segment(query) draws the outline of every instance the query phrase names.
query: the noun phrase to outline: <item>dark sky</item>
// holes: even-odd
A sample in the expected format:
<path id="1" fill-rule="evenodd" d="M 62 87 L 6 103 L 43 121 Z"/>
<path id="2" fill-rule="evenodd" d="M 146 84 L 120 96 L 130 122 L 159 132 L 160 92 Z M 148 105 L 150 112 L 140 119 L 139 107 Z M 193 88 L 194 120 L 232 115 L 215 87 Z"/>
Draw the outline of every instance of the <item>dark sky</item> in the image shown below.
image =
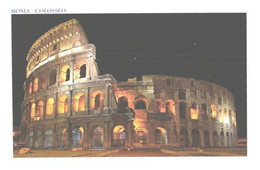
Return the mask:
<path id="1" fill-rule="evenodd" d="M 242 13 L 220 13 L 214 14 L 113 14 L 47 15 L 12 15 L 12 47 L 13 89 L 13 121 L 14 125 L 19 125 L 21 117 L 21 103 L 23 99 L 23 83 L 25 79 L 26 56 L 32 44 L 43 34 L 53 27 L 73 18 L 77 19 L 83 27 L 90 43 L 95 44 L 97 53 L 96 58 L 101 74 L 111 74 L 115 77 L 117 81 L 125 81 L 129 77 L 139 76 L 142 74 L 158 74 L 189 77 L 212 82 L 223 86 L 230 90 L 234 95 L 236 108 L 238 129 L 238 138 L 245 138 L 247 134 L 246 84 L 246 14 Z"/>

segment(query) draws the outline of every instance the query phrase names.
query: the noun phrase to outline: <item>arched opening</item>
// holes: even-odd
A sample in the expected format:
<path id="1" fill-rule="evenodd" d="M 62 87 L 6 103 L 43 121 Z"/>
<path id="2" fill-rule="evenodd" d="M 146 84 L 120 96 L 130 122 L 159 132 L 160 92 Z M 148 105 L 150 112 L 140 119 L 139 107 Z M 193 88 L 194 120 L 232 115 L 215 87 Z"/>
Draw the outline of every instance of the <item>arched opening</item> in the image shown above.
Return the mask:
<path id="1" fill-rule="evenodd" d="M 101 91 L 94 91 L 91 96 L 91 109 L 97 109 L 99 110 L 103 109 L 103 105 L 104 105 L 103 101 L 104 97 L 104 93 Z"/>
<path id="2" fill-rule="evenodd" d="M 56 69 L 52 69 L 54 70 L 51 70 L 49 80 L 49 86 L 54 85 L 56 82 L 56 76 L 57 74 Z"/>
<path id="3" fill-rule="evenodd" d="M 223 123 L 223 117 L 222 108 L 220 106 L 218 110 L 218 116 L 220 124 L 221 123 Z"/>
<path id="4" fill-rule="evenodd" d="M 124 109 L 128 107 L 128 100 L 125 96 L 121 96 L 123 97 L 118 98 L 118 107 Z"/>
<path id="5" fill-rule="evenodd" d="M 44 104 L 42 100 L 41 99 L 38 103 L 37 108 L 37 114 L 36 112 L 37 116 L 42 117 L 43 115 L 43 104 Z"/>
<path id="6" fill-rule="evenodd" d="M 195 147 L 199 147 L 200 145 L 200 135 L 198 130 L 197 129 L 193 129 L 192 132 L 192 146 Z"/>
<path id="7" fill-rule="evenodd" d="M 52 139 L 53 131 L 51 130 L 47 130 L 46 132 L 45 130 L 45 135 L 44 148 L 51 148 L 52 146 Z"/>
<path id="8" fill-rule="evenodd" d="M 166 103 L 166 113 L 171 113 L 174 117 L 175 115 L 175 104 L 173 100 L 168 100 Z"/>
<path id="9" fill-rule="evenodd" d="M 40 77 L 40 88 L 43 89 L 45 88 L 47 83 L 46 82 L 46 78 L 47 80 L 46 74 L 42 74 Z"/>
<path id="10" fill-rule="evenodd" d="M 208 119 L 207 112 L 207 106 L 204 102 L 201 106 L 202 119 L 204 119 L 204 120 Z"/>
<path id="11" fill-rule="evenodd" d="M 30 82 L 29 87 L 29 92 L 28 90 L 29 94 L 30 96 L 32 92 L 32 86 L 33 86 L 32 82 Z"/>
<path id="12" fill-rule="evenodd" d="M 30 132 L 29 134 L 28 145 L 31 149 L 32 148 L 33 140 L 33 132 Z"/>
<path id="13" fill-rule="evenodd" d="M 181 99 L 186 99 L 186 93 L 184 91 L 180 91 L 178 94 L 178 98 Z"/>
<path id="14" fill-rule="evenodd" d="M 224 132 L 222 131 L 221 130 L 220 137 L 221 146 L 224 147 Z"/>
<path id="15" fill-rule="evenodd" d="M 75 77 L 76 79 L 85 78 L 86 76 L 86 62 L 84 61 L 79 61 L 76 63 L 75 70 Z"/>
<path id="16" fill-rule="evenodd" d="M 213 139 L 214 147 L 217 147 L 218 146 L 218 142 L 219 140 L 218 135 L 216 131 L 214 131 L 213 134 Z"/>
<path id="17" fill-rule="evenodd" d="M 166 111 L 166 106 L 165 102 L 160 99 L 157 99 L 157 102 L 156 102 L 160 113 L 165 113 Z"/>
<path id="18" fill-rule="evenodd" d="M 180 102 L 179 105 L 179 109 L 180 119 L 186 119 L 186 103 L 182 102 Z"/>
<path id="19" fill-rule="evenodd" d="M 78 148 L 76 147 L 81 148 L 83 145 L 84 135 L 84 131 L 83 127 L 78 127 L 80 128 L 74 128 L 72 132 L 72 147 L 74 148 Z"/>
<path id="20" fill-rule="evenodd" d="M 38 80 L 37 76 L 34 80 L 33 90 L 35 93 L 38 89 Z"/>
<path id="21" fill-rule="evenodd" d="M 34 119 L 35 113 L 35 103 L 32 103 L 31 108 L 31 119 Z"/>
<path id="22" fill-rule="evenodd" d="M 37 132 L 37 138 L 35 144 L 35 148 L 40 148 L 42 144 L 42 132 L 43 131 L 39 130 Z"/>
<path id="23" fill-rule="evenodd" d="M 136 111 L 138 109 L 146 110 L 147 106 L 146 108 L 146 102 L 142 99 L 138 100 L 135 102 L 135 107 Z"/>
<path id="24" fill-rule="evenodd" d="M 146 144 L 148 139 L 148 130 L 142 127 L 140 127 L 136 129 L 136 141 L 137 143 Z"/>
<path id="25" fill-rule="evenodd" d="M 204 147 L 210 147 L 210 142 L 209 131 L 204 131 Z"/>
<path id="26" fill-rule="evenodd" d="M 120 125 L 116 126 L 113 130 L 113 143 L 112 141 L 113 146 L 118 147 L 123 147 L 125 144 L 125 136 L 126 138 L 125 134 L 126 135 L 124 126 Z"/>
<path id="27" fill-rule="evenodd" d="M 67 146 L 68 138 L 68 133 L 66 128 L 61 128 L 58 132 L 58 147 L 61 148 L 65 148 Z"/>
<path id="28" fill-rule="evenodd" d="M 230 145 L 229 133 L 227 131 L 226 134 L 226 139 L 227 147 L 231 146 Z"/>
<path id="29" fill-rule="evenodd" d="M 155 143 L 158 144 L 168 144 L 167 134 L 167 130 L 161 127 L 157 127 L 155 130 Z"/>
<path id="30" fill-rule="evenodd" d="M 66 66 L 63 66 L 60 72 L 60 82 L 65 82 L 70 80 L 70 66 L 68 65 L 64 65 Z"/>
<path id="31" fill-rule="evenodd" d="M 236 125 L 236 113 L 233 111 L 231 111 L 232 115 L 232 123 L 235 127 Z"/>
<path id="32" fill-rule="evenodd" d="M 191 119 L 196 120 L 198 120 L 198 111 L 196 103 L 194 103 L 190 106 L 192 107 L 190 109 Z"/>
<path id="33" fill-rule="evenodd" d="M 47 102 L 46 109 L 46 113 L 48 116 L 53 114 L 54 112 L 54 99 L 53 98 L 49 98 Z"/>
<path id="34" fill-rule="evenodd" d="M 92 147 L 102 148 L 103 147 L 104 137 L 104 129 L 103 127 L 99 127 L 99 126 L 95 128 L 92 133 L 91 144 Z"/>
<path id="35" fill-rule="evenodd" d="M 180 144 L 182 147 L 186 147 L 190 145 L 189 144 L 188 134 L 187 130 L 183 128 L 182 130 L 181 128 L 180 137 Z"/>
<path id="36" fill-rule="evenodd" d="M 217 116 L 217 112 L 216 105 L 212 104 L 211 107 L 211 117 L 212 119 L 216 119 Z"/>
<path id="37" fill-rule="evenodd" d="M 58 106 L 58 113 L 67 113 L 68 112 L 68 108 L 69 104 L 68 97 L 67 95 L 63 95 L 59 97 Z"/>
<path id="38" fill-rule="evenodd" d="M 73 108 L 74 112 L 84 111 L 85 109 L 85 97 L 83 93 L 76 93 L 73 99 Z"/>
<path id="39" fill-rule="evenodd" d="M 228 112 L 226 108 L 224 108 L 224 123 L 229 123 L 229 116 Z"/>
<path id="40" fill-rule="evenodd" d="M 78 78 L 82 78 L 86 77 L 86 64 L 83 64 L 80 68 L 80 77 Z"/>

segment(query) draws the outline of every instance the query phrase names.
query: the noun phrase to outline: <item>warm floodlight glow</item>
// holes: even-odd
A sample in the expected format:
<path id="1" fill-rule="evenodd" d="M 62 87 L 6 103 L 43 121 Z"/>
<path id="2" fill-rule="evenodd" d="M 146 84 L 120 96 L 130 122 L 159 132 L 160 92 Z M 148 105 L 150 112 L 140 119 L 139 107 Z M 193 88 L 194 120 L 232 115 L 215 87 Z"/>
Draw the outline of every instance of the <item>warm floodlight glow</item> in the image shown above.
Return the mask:
<path id="1" fill-rule="evenodd" d="M 223 123 L 224 120 L 223 115 L 222 109 L 223 108 L 219 107 L 218 112 L 218 119 L 220 123 Z"/>
<path id="2" fill-rule="evenodd" d="M 79 93 L 75 94 L 75 95 L 73 99 L 73 110 L 76 112 L 80 111 L 84 111 L 85 109 L 85 98 L 83 93 Z"/>
<path id="3" fill-rule="evenodd" d="M 198 110 L 196 104 L 195 103 L 193 104 L 192 105 L 190 109 L 191 119 L 196 120 L 198 120 Z"/>
<path id="4" fill-rule="evenodd" d="M 96 90 L 98 91 L 94 91 L 91 95 L 91 98 L 90 103 L 91 109 L 99 109 L 99 110 L 103 108 L 103 103 L 104 95 L 102 91 Z"/>
<path id="5" fill-rule="evenodd" d="M 46 114 L 48 115 L 52 115 L 54 112 L 54 99 L 53 98 L 49 98 L 47 102 L 46 110 Z"/>
<path id="6" fill-rule="evenodd" d="M 60 97 L 58 103 L 58 113 L 64 113 L 68 112 L 68 107 L 69 103 L 68 100 L 68 96 L 67 95 L 63 95 L 61 96 Z"/>
<path id="7" fill-rule="evenodd" d="M 216 110 L 216 105 L 212 104 L 211 107 L 212 113 L 211 111 L 211 116 L 214 120 L 217 116 L 217 110 L 216 112 L 217 108 Z"/>

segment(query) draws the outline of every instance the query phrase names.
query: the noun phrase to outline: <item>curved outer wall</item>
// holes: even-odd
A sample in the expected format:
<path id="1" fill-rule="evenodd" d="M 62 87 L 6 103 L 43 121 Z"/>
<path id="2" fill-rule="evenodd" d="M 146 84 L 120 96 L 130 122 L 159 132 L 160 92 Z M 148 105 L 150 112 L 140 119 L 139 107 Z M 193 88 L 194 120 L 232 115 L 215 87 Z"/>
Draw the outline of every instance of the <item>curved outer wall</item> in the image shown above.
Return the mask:
<path id="1" fill-rule="evenodd" d="M 134 147 L 169 145 L 176 147 L 225 147 L 237 145 L 237 134 L 235 109 L 233 95 L 225 88 L 209 82 L 186 78 L 170 76 L 161 76 L 149 75 L 143 76 L 143 80 L 130 79 L 126 82 L 117 83 L 112 75 L 99 75 L 98 67 L 95 61 L 96 50 L 94 45 L 89 43 L 84 31 L 77 20 L 73 19 L 55 27 L 36 40 L 29 51 L 27 57 L 26 79 L 24 83 L 25 96 L 22 104 L 21 141 L 26 142 L 31 148 L 73 148 L 78 147 L 86 149 L 91 148 Z"/>

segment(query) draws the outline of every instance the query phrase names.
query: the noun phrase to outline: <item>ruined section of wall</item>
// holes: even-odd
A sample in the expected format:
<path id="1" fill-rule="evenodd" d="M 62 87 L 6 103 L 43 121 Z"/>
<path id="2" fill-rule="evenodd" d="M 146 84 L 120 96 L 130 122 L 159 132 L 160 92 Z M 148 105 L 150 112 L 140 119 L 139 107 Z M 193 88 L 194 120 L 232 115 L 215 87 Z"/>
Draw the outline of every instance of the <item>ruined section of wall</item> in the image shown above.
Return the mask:
<path id="1" fill-rule="evenodd" d="M 135 119 L 134 121 L 136 133 L 138 133 L 138 129 L 145 129 L 147 134 L 149 133 L 149 142 L 154 141 L 156 126 L 160 126 L 168 132 L 167 136 L 173 145 L 184 146 L 222 147 L 226 146 L 236 146 L 237 142 L 237 131 L 234 98 L 231 92 L 225 88 L 210 82 L 188 78 L 172 76 L 156 75 L 144 75 L 141 81 L 136 81 L 136 78 L 129 79 L 128 82 L 119 82 L 117 85 L 116 98 L 119 103 L 123 97 L 128 102 L 128 106 L 134 110 L 135 114 Z M 145 100 L 146 108 L 134 108 L 140 97 L 144 102 Z"/>

